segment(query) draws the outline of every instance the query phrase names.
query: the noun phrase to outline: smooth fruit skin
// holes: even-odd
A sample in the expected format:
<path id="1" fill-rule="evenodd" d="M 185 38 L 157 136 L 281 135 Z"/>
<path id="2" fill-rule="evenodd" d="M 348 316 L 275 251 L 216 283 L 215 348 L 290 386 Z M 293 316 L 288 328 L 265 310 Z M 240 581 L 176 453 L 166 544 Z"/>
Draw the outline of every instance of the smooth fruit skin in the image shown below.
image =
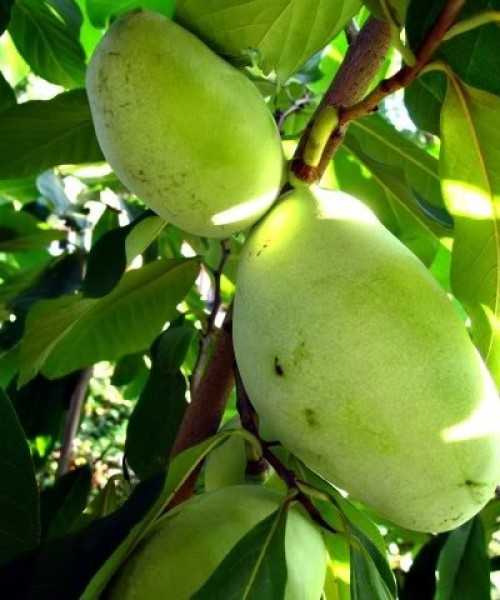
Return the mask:
<path id="1" fill-rule="evenodd" d="M 316 188 L 295 190 L 284 196 L 254 230 L 244 246 L 239 266 L 233 324 L 236 360 L 252 404 L 283 444 L 315 471 L 398 524 L 415 530 L 440 531 L 455 528 L 480 510 L 491 496 L 500 477 L 500 405 L 495 386 L 447 296 L 420 261 L 379 223 L 374 214 L 359 201 L 345 194 Z"/>
<path id="2" fill-rule="evenodd" d="M 204 236 L 226 237 L 255 223 L 273 203 L 279 191 L 284 165 L 279 134 L 273 118 L 257 88 L 242 74 L 215 54 L 192 34 L 160 14 L 147 11 L 134 11 L 114 22 L 92 56 L 87 73 L 86 84 L 96 134 L 105 157 L 117 175 L 128 188 L 163 218 L 190 233 Z"/>
<path id="3" fill-rule="evenodd" d="M 144 539 L 131 557 L 122 567 L 112 584 L 107 597 L 113 600 L 188 600 L 207 580 L 234 545 L 252 528 L 278 508 L 283 499 L 282 495 L 255 485 L 243 485 L 225 488 L 193 498 L 184 505 L 172 516 L 167 516 L 160 520 L 148 537 Z M 286 560 L 288 575 L 285 596 L 286 600 L 317 600 L 321 596 L 326 573 L 326 551 L 321 533 L 311 521 L 297 508 L 293 507 L 288 514 L 285 536 Z"/>

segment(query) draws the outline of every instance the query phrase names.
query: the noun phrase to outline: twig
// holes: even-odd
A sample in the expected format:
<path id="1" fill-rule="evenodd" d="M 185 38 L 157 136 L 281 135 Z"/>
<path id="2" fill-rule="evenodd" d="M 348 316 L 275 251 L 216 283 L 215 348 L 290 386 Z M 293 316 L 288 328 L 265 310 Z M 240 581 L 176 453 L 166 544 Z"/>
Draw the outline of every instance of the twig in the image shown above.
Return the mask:
<path id="1" fill-rule="evenodd" d="M 319 115 L 323 113 L 325 108 L 332 107 L 337 110 L 341 107 L 355 103 L 363 97 L 380 67 L 388 50 L 390 42 L 390 27 L 388 22 L 371 17 L 364 25 L 349 48 L 343 61 L 335 77 L 303 134 L 291 163 L 291 170 L 298 179 L 310 183 L 319 180 L 326 167 L 323 163 L 311 166 L 304 161 L 304 154 L 311 141 L 311 134 L 315 123 Z M 339 146 L 345 134 L 345 127 L 336 127 L 330 137 L 329 144 L 335 143 Z"/>
<path id="2" fill-rule="evenodd" d="M 73 442 L 79 427 L 82 409 L 88 388 L 89 383 L 94 369 L 91 367 L 81 371 L 70 399 L 70 404 L 66 420 L 62 445 L 56 472 L 56 479 L 68 472 L 71 461 L 73 450 Z"/>
<path id="3" fill-rule="evenodd" d="M 306 92 L 303 97 L 295 101 L 292 106 L 285 111 L 281 112 L 277 116 L 276 121 L 279 131 L 282 132 L 282 128 L 287 118 L 296 113 L 301 111 L 304 107 L 308 106 L 311 102 L 311 96 L 310 92 Z"/>
<path id="4" fill-rule="evenodd" d="M 375 111 L 380 102 L 393 93 L 409 85 L 420 73 L 430 60 L 458 15 L 466 0 L 449 0 L 444 7 L 429 33 L 415 52 L 416 61 L 414 65 L 408 65 L 404 67 L 393 76 L 381 82 L 378 87 L 358 103 L 343 107 L 339 113 L 339 126 L 345 125 L 350 121 Z"/>
<path id="5" fill-rule="evenodd" d="M 227 312 L 211 357 L 197 387 L 195 389 L 183 419 L 171 453 L 172 459 L 186 449 L 214 435 L 217 431 L 228 399 L 234 384 L 234 379 L 231 367 L 235 359 L 232 338 L 232 305 Z M 199 468 L 178 492 L 170 504 L 169 509 L 190 497 L 194 489 L 199 471 Z"/>
<path id="6" fill-rule="evenodd" d="M 193 370 L 191 378 L 191 386 L 193 390 L 198 386 L 200 379 L 208 359 L 208 350 L 214 336 L 215 324 L 216 318 L 221 306 L 221 279 L 224 268 L 230 253 L 228 240 L 223 240 L 220 242 L 221 248 L 221 258 L 218 266 L 212 273 L 214 280 L 213 290 L 214 295 L 211 309 L 208 316 L 206 328 L 200 340 L 199 351 Z"/>
<path id="7" fill-rule="evenodd" d="M 389 23 L 372 18 L 365 25 L 350 48 L 343 63 L 304 134 L 301 139 L 291 165 L 292 173 L 299 179 L 308 183 L 319 181 L 336 151 L 343 141 L 347 127 L 350 121 L 375 112 L 380 102 L 393 93 L 409 85 L 420 73 L 429 61 L 451 27 L 466 0 L 448 0 L 439 16 L 428 34 L 415 52 L 415 63 L 404 67 L 393 76 L 381 82 L 373 91 L 363 98 L 387 51 L 391 35 Z M 317 116 L 327 107 L 331 107 L 337 111 L 338 119 L 324 147 L 321 158 L 316 165 L 307 165 L 303 158 L 309 141 L 309 135 Z"/>
<path id="8" fill-rule="evenodd" d="M 233 368 L 236 386 L 237 400 L 237 406 L 241 421 L 242 427 L 254 435 L 261 443 L 263 451 L 263 459 L 273 468 L 277 474 L 285 483 L 289 489 L 296 491 L 294 499 L 300 502 L 313 520 L 320 526 L 326 529 L 332 533 L 339 533 L 333 527 L 328 524 L 312 501 L 297 485 L 297 478 L 294 472 L 286 467 L 270 449 L 270 445 L 260 437 L 257 426 L 255 422 L 255 412 L 243 384 L 236 362 L 233 362 Z"/>

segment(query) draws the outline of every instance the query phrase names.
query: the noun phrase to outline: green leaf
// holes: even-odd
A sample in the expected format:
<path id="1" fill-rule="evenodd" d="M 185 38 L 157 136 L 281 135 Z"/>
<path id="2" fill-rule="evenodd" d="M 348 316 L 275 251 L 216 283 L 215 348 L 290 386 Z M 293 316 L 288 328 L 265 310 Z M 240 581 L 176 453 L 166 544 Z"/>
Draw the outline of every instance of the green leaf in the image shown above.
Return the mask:
<path id="1" fill-rule="evenodd" d="M 187 386 L 185 378 L 180 371 L 173 373 L 163 370 L 159 353 L 153 351 L 153 362 L 147 383 L 136 405 L 128 423 L 125 453 L 128 463 L 140 479 L 146 479 L 166 469 L 171 451 L 187 406 L 186 397 Z M 158 342 L 154 348 L 158 348 Z"/>
<path id="2" fill-rule="evenodd" d="M 28 202 L 35 200 L 38 195 L 35 179 L 34 177 L 27 177 L 29 178 L 15 179 L 0 179 L 0 199 L 9 201 Z M 0 147 L 1 145 L 1 139 L 0 141 Z"/>
<path id="3" fill-rule="evenodd" d="M 392 600 L 397 597 L 389 591 L 384 582 L 370 555 L 352 546 L 351 551 L 351 578 L 350 583 L 352 600 L 364 600 L 367 598 L 373 598 L 377 600 Z"/>
<path id="4" fill-rule="evenodd" d="M 350 546 L 344 537 L 324 531 L 324 539 L 328 554 L 327 569 L 324 591 L 325 600 L 351 600 L 350 585 Z"/>
<path id="5" fill-rule="evenodd" d="M 0 388 L 0 552 L 0 566 L 13 559 L 22 553 L 34 547 L 39 541 L 40 532 L 39 511 L 39 497 L 33 465 L 24 433 L 10 401 L 4 391 Z"/>
<path id="6" fill-rule="evenodd" d="M 17 101 L 16 96 L 13 90 L 9 84 L 6 80 L 3 74 L 0 71 L 0 112 L 10 107 L 15 105 Z"/>
<path id="7" fill-rule="evenodd" d="M 500 31 L 497 23 L 491 23 L 470 30 L 449 40 L 444 42 L 440 45 L 433 58 L 442 60 L 448 64 L 462 81 L 470 86 L 490 92 L 496 95 L 500 95 L 500 73 L 497 67 L 497 57 L 500 52 Z M 410 7 L 407 28 L 408 38 L 412 48 L 416 48 L 424 38 L 444 3 L 443 0 L 413 0 Z M 475 0 L 471 2 L 465 2 L 463 7 L 458 16 L 457 22 L 463 22 L 471 17 L 487 11 L 500 9 L 500 0 Z"/>
<path id="8" fill-rule="evenodd" d="M 61 477 L 50 487 L 45 488 L 40 495 L 41 505 L 42 538 L 47 539 L 57 537 L 69 533 L 85 509 L 91 486 L 91 471 L 88 464 L 67 473 Z"/>
<path id="9" fill-rule="evenodd" d="M 356 551 L 358 559 L 362 561 L 358 567 L 358 578 L 380 581 L 380 585 L 390 596 L 381 596 L 381 598 L 397 598 L 397 593 L 395 580 L 386 558 L 385 542 L 377 527 L 373 521 L 360 511 L 333 486 L 308 468 L 294 457 L 293 464 L 294 471 L 300 474 L 301 479 L 308 482 L 317 489 L 325 493 L 330 498 L 330 502 L 323 500 L 315 500 L 315 503 L 326 521 L 337 530 L 346 532 L 357 541 Z M 353 586 L 352 573 L 353 566 L 351 561 L 351 586 Z M 341 522 L 337 521 L 340 515 Z M 375 568 L 376 574 L 372 573 Z"/>
<path id="10" fill-rule="evenodd" d="M 395 210 L 400 211 L 410 218 L 426 232 L 436 238 L 442 235 L 449 235 L 452 222 L 445 208 L 440 188 L 438 161 L 405 137 L 376 114 L 354 121 L 346 134 L 345 146 L 364 166 L 368 168 L 375 179 L 387 192 L 391 197 Z"/>
<path id="11" fill-rule="evenodd" d="M 176 20 L 195 33 L 217 52 L 230 57 L 256 57 L 260 68 L 266 73 L 276 71 L 279 82 L 283 83 L 311 57 L 323 48 L 340 33 L 349 20 L 356 14 L 361 4 L 359 0 L 276 0 L 272 2 L 265 0 L 255 0 L 251 2 L 241 2 L 233 0 L 178 0 L 175 16 Z"/>
<path id="12" fill-rule="evenodd" d="M 87 269 L 82 291 L 84 296 L 90 298 L 97 298 L 106 295 L 117 285 L 125 270 L 135 257 L 142 253 L 157 236 L 166 225 L 164 220 L 147 210 L 127 226 L 114 229 L 103 234 L 93 246 L 88 258 Z"/>
<path id="13" fill-rule="evenodd" d="M 0 137 L 0 178 L 8 179 L 21 178 L 38 173 L 48 168 L 63 164 L 71 164 L 102 161 L 103 157 L 96 139 L 85 89 L 63 93 L 47 101 L 30 101 L 14 106 L 0 114 L 0 129 L 3 133 Z"/>
<path id="14" fill-rule="evenodd" d="M 285 553 L 285 536 L 287 517 L 287 507 L 282 506 L 249 531 L 229 552 L 212 575 L 193 596 L 193 600 L 214 600 L 239 599 L 272 600 L 285 597 L 285 590 L 287 579 L 287 573 Z"/>
<path id="15" fill-rule="evenodd" d="M 99 596 L 116 571 L 144 536 L 172 499 L 175 494 L 196 470 L 201 463 L 210 452 L 231 435 L 230 430 L 218 434 L 196 445 L 189 448 L 176 457 L 169 466 L 168 474 L 166 479 L 163 474 L 141 483 L 146 484 L 150 481 L 163 480 L 162 488 L 156 497 L 154 502 L 139 522 L 130 528 L 126 537 L 104 563 L 89 583 L 81 596 L 81 600 L 93 600 Z M 246 434 L 246 439 L 255 440 L 250 434 Z"/>
<path id="16" fill-rule="evenodd" d="M 7 27 L 10 20 L 12 7 L 14 4 L 15 0 L 0 0 L 0 36 L 3 34 Z"/>
<path id="17" fill-rule="evenodd" d="M 0 570 L 0 590 L 15 590 L 15 598 L 57 599 L 64 600 L 80 598 L 89 581 L 105 561 L 151 508 L 163 488 L 165 476 L 160 476 L 138 484 L 125 504 L 113 514 L 104 519 L 95 519 L 89 525 L 67 535 L 48 540 L 32 551 Z"/>
<path id="18" fill-rule="evenodd" d="M 25 333 L 21 348 L 21 371 L 19 381 L 20 386 L 31 380 L 40 369 L 48 378 L 56 378 L 80 368 L 89 366 L 101 360 L 112 360 L 143 349 L 149 346 L 164 324 L 176 315 L 176 306 L 188 292 L 198 272 L 198 262 L 194 260 L 166 260 L 149 263 L 140 269 L 127 272 L 111 293 L 99 299 L 88 299 L 78 295 L 62 297 L 54 300 L 39 301 L 28 314 Z"/>
<path id="19" fill-rule="evenodd" d="M 15 211 L 9 206 L 2 206 L 0 209 L 0 252 L 10 252 L 22 250 L 29 250 L 44 249 L 54 240 L 61 240 L 67 238 L 67 233 L 63 231 L 50 229 L 27 212 Z"/>
<path id="20" fill-rule="evenodd" d="M 17 0 L 12 10 L 9 32 L 19 52 L 32 69 L 34 73 L 50 82 L 67 88 L 82 87 L 84 83 L 86 66 L 85 61 L 85 53 L 79 41 L 79 27 L 75 27 L 74 12 L 79 10 L 74 2 L 69 0 L 65 3 L 36 0 Z"/>
<path id="21" fill-rule="evenodd" d="M 413 81 L 411 85 L 406 88 L 404 96 L 406 107 L 412 120 L 420 130 L 426 131 L 438 136 L 440 135 L 440 114 L 446 91 L 446 79 L 441 73 L 433 72 L 428 72 Z"/>
<path id="22" fill-rule="evenodd" d="M 442 548 L 448 536 L 448 532 L 432 538 L 420 549 L 404 579 L 403 589 L 401 595 L 401 600 L 420 600 L 423 598 L 434 598 L 436 590 L 436 575 L 438 559 Z"/>
<path id="23" fill-rule="evenodd" d="M 490 598 L 490 562 L 487 551 L 485 533 L 480 516 L 476 516 L 472 519 L 450 533 L 441 551 L 438 562 L 438 579 L 435 600 L 469 600 L 473 598 Z"/>
<path id="24" fill-rule="evenodd" d="M 116 364 L 111 380 L 111 384 L 118 387 L 124 386 L 129 384 L 137 377 L 141 375 L 145 370 L 149 375 L 149 371 L 146 367 L 144 360 L 144 354 L 141 352 L 123 356 Z"/>
<path id="25" fill-rule="evenodd" d="M 161 13 L 168 17 L 172 16 L 176 2 L 176 0 L 114 0 L 112 3 L 107 0 L 86 0 L 86 6 L 89 17 L 94 27 L 101 28 L 105 28 L 111 16 L 115 17 L 135 9 L 140 8 Z"/>
<path id="26" fill-rule="evenodd" d="M 442 146 L 440 164 L 443 192 L 449 209 L 455 220 L 455 237 L 451 268 L 451 283 L 453 292 L 465 308 L 472 322 L 472 337 L 499 386 L 500 382 L 500 229 L 500 97 L 468 87 L 455 78 L 450 78 L 442 116 Z"/>
<path id="27" fill-rule="evenodd" d="M 338 151 L 332 165 L 339 189 L 359 199 L 370 207 L 384 226 L 422 260 L 427 266 L 433 262 L 438 244 L 436 234 L 423 227 L 408 211 L 401 209 L 394 199 L 391 188 L 387 185 L 383 186 L 352 153 L 342 146 Z"/>

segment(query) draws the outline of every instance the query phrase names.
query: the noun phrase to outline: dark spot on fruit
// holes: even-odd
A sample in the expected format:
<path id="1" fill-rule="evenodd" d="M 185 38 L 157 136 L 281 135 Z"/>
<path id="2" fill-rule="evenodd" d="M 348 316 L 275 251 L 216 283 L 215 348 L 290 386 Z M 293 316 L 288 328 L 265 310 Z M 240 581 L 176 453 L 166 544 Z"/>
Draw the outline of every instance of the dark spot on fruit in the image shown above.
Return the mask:
<path id="1" fill-rule="evenodd" d="M 268 247 L 270 240 L 266 240 L 263 244 L 262 246 L 256 254 L 256 257 L 260 256 L 263 251 Z"/>
<path id="2" fill-rule="evenodd" d="M 310 427 L 314 428 L 318 427 L 319 423 L 315 411 L 309 408 L 305 408 L 307 409 L 304 409 L 304 414 L 307 422 Z"/>
<path id="3" fill-rule="evenodd" d="M 282 366 L 279 361 L 278 357 L 275 357 L 274 360 L 274 369 L 276 374 L 281 377 L 282 376 L 284 376 L 284 371 Z"/>

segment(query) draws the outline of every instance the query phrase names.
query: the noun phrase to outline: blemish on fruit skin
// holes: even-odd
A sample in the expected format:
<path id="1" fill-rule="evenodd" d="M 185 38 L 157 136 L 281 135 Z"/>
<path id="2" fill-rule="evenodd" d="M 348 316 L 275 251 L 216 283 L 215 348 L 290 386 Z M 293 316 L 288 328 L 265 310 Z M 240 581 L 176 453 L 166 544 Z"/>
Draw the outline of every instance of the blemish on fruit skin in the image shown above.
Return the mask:
<path id="1" fill-rule="evenodd" d="M 275 357 L 274 360 L 274 370 L 277 375 L 281 377 L 282 376 L 284 376 L 284 371 L 282 366 L 279 361 L 278 357 Z"/>
<path id="2" fill-rule="evenodd" d="M 304 408 L 304 415 L 306 420 L 308 424 L 311 428 L 315 428 L 319 426 L 319 422 L 316 416 L 316 412 L 312 409 L 308 408 Z"/>
<path id="3" fill-rule="evenodd" d="M 260 256 L 263 251 L 267 248 L 270 242 L 270 240 L 266 240 L 263 244 L 262 246 L 256 254 L 256 257 Z"/>

